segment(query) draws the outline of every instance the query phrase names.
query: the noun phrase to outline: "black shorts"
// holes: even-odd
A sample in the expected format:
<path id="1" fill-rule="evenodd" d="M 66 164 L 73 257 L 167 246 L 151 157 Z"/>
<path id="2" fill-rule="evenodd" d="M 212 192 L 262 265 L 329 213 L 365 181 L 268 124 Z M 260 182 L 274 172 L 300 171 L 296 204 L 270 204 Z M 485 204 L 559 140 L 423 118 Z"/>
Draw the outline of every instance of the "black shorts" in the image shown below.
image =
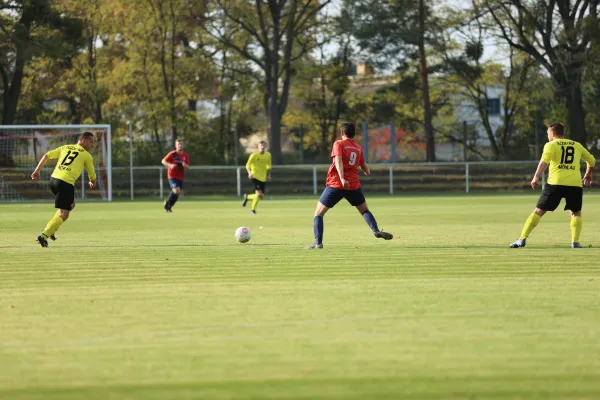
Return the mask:
<path id="1" fill-rule="evenodd" d="M 170 187 L 173 189 L 178 188 L 181 190 L 183 190 L 183 181 L 175 178 L 171 178 L 169 179 L 168 179 Z"/>
<path id="2" fill-rule="evenodd" d="M 322 204 L 329 208 L 334 207 L 340 200 L 344 198 L 353 206 L 358 206 L 364 203 L 365 199 L 361 189 L 351 190 L 346 190 L 330 187 L 326 187 L 322 193 L 319 200 Z"/>
<path id="3" fill-rule="evenodd" d="M 582 199 L 583 189 L 582 187 L 546 184 L 539 199 L 536 207 L 546 211 L 554 211 L 558 206 L 563 197 L 567 201 L 564 210 L 569 210 L 573 212 L 581 211 L 582 207 Z"/>
<path id="4" fill-rule="evenodd" d="M 253 178 L 252 181 L 255 188 L 255 190 L 259 190 L 263 192 L 263 193 L 265 192 L 266 182 L 261 181 Z"/>
<path id="5" fill-rule="evenodd" d="M 55 208 L 67 210 L 71 211 L 75 198 L 75 194 L 74 185 L 71 184 L 56 178 L 51 178 L 49 185 L 52 192 L 55 196 Z"/>

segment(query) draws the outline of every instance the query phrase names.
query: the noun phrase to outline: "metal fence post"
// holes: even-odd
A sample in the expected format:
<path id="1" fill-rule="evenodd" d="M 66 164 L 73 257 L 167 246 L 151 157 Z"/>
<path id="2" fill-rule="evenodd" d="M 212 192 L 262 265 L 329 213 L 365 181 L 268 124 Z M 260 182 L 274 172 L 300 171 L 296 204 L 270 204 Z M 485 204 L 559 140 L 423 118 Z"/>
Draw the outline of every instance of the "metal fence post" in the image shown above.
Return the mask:
<path id="1" fill-rule="evenodd" d="M 313 165 L 313 194 L 316 195 L 317 193 L 318 188 L 317 179 L 317 166 L 315 165 Z"/>
<path id="2" fill-rule="evenodd" d="M 469 163 L 465 163 L 465 175 L 466 183 L 465 181 L 466 187 L 465 189 L 467 194 L 470 192 L 470 167 Z"/>
<path id="3" fill-rule="evenodd" d="M 463 161 L 468 161 L 468 149 L 467 145 L 468 137 L 468 128 L 467 121 L 463 121 Z"/>
<path id="4" fill-rule="evenodd" d="M 161 167 L 159 167 L 159 182 L 160 198 L 163 199 L 164 197 L 164 196 L 163 189 L 164 191 L 163 182 L 163 177 L 162 179 L 163 172 L 163 168 Z"/>
<path id="5" fill-rule="evenodd" d="M 545 187 L 547 178 L 546 180 L 546 170 L 544 170 L 542 174 L 541 180 L 542 182 L 542 191 Z"/>
<path id="6" fill-rule="evenodd" d="M 128 125 L 129 145 L 129 152 L 130 174 L 130 199 L 134 201 L 134 184 L 133 161 L 132 132 L 132 125 L 130 121 L 128 121 Z"/>
<path id="7" fill-rule="evenodd" d="M 366 121 L 363 121 L 362 126 L 362 135 L 363 153 L 363 157 L 364 155 L 365 162 L 368 162 L 368 125 Z"/>
<path id="8" fill-rule="evenodd" d="M 240 197 L 242 193 L 241 192 L 241 167 L 237 167 L 239 168 L 236 168 L 236 172 L 237 188 L 237 196 Z"/>
<path id="9" fill-rule="evenodd" d="M 390 141 L 391 147 L 391 157 L 390 162 L 395 164 L 396 160 L 396 136 L 395 121 L 393 121 L 392 120 L 390 129 L 391 129 Z"/>
<path id="10" fill-rule="evenodd" d="M 85 180 L 86 182 L 85 175 L 86 171 L 85 170 L 82 172 L 81 179 L 81 198 L 82 200 L 85 199 Z"/>
<path id="11" fill-rule="evenodd" d="M 392 194 L 393 194 L 393 166 L 390 166 L 389 169 L 389 193 Z"/>

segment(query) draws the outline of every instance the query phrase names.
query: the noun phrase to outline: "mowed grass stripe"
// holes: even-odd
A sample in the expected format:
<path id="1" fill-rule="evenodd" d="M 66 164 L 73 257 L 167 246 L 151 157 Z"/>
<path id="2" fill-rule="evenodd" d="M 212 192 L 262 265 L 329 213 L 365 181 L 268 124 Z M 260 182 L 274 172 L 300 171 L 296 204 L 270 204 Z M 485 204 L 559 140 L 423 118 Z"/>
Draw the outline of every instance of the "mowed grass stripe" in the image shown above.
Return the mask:
<path id="1" fill-rule="evenodd" d="M 0 302 L 0 398 L 22 399 L 117 398 L 141 399 L 390 398 L 600 398 L 600 267 L 595 263 L 600 245 L 600 196 L 586 196 L 582 242 L 595 247 L 572 251 L 567 212 L 546 216 L 523 249 L 506 249 L 519 233 L 537 198 L 535 193 L 524 196 L 454 196 L 368 199 L 380 226 L 396 234 L 394 241 L 375 240 L 356 210 L 341 204 L 325 216 L 325 249 L 313 252 L 303 248 L 312 242 L 312 215 L 316 199 L 263 201 L 259 205 L 259 214 L 253 217 L 235 201 L 180 201 L 172 215 L 163 214 L 160 203 L 81 203 L 47 250 L 32 241 L 54 212 L 49 204 L 0 206 Z M 254 237 L 246 246 L 233 242 L 233 231 L 240 225 L 250 226 Z"/>

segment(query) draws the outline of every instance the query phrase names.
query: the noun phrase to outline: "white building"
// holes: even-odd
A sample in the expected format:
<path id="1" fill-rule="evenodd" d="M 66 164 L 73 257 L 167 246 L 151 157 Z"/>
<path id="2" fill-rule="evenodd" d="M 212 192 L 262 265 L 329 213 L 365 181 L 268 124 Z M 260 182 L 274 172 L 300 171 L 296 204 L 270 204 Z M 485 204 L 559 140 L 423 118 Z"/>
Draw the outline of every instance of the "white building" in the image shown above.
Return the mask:
<path id="1" fill-rule="evenodd" d="M 452 132 L 453 136 L 462 140 L 464 135 L 463 130 L 464 123 L 466 122 L 469 134 L 468 143 L 482 149 L 489 148 L 490 142 L 488 135 L 483 125 L 481 116 L 476 105 L 473 100 L 465 97 L 458 97 L 454 106 L 455 112 L 455 126 L 459 128 Z M 503 101 L 504 87 L 486 87 L 488 115 L 489 123 L 494 133 L 503 125 L 504 112 L 503 105 Z M 463 160 L 463 147 L 462 143 L 441 143 L 436 146 L 436 157 L 440 160 Z"/>

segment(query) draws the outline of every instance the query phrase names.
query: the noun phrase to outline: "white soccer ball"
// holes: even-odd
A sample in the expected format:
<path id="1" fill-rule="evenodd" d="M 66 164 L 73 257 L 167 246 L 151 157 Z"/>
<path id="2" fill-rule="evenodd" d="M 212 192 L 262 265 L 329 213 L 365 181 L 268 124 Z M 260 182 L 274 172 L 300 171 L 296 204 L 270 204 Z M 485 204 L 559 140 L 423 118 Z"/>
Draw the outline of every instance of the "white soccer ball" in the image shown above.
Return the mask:
<path id="1" fill-rule="evenodd" d="M 241 243 L 245 243 L 249 241 L 251 237 L 251 233 L 249 229 L 249 228 L 243 226 L 238 228 L 237 228 L 235 232 L 235 237 L 237 241 Z"/>

